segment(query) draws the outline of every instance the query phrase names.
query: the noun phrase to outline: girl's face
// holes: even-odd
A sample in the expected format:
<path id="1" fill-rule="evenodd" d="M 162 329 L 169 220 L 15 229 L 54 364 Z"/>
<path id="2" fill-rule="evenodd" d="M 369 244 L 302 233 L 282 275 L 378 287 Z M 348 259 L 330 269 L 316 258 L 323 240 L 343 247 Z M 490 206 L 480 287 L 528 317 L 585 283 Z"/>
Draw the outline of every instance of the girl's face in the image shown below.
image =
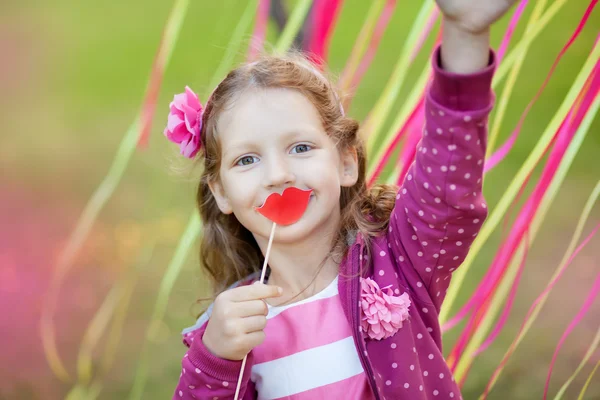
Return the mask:
<path id="1" fill-rule="evenodd" d="M 355 150 L 339 151 L 334 142 L 326 133 L 322 125 L 318 111 L 309 100 L 296 90 L 271 88 L 261 90 L 244 92 L 219 118 L 218 127 L 221 152 L 220 179 L 210 185 L 221 211 L 227 214 L 233 213 L 240 222 L 256 236 L 268 238 L 273 223 L 256 211 L 271 193 L 282 193 L 285 188 L 294 186 L 304 190 L 312 189 L 312 195 L 305 213 L 299 221 L 289 226 L 278 227 L 276 238 L 279 242 L 294 243 L 318 232 L 329 233 L 336 229 L 340 218 L 339 200 L 342 186 L 353 186 L 358 180 L 358 165 Z"/>

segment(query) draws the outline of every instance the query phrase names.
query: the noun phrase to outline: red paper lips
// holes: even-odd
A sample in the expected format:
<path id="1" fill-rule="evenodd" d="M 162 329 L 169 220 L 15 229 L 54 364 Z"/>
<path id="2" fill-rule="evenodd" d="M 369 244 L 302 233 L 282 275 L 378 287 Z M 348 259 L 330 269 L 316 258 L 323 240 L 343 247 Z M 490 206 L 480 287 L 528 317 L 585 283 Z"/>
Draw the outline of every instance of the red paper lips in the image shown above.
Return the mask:
<path id="1" fill-rule="evenodd" d="M 295 187 L 288 187 L 283 191 L 282 195 L 275 193 L 269 195 L 262 206 L 257 208 L 258 212 L 278 225 L 289 225 L 298 221 L 306 210 L 312 190 L 302 190 Z"/>

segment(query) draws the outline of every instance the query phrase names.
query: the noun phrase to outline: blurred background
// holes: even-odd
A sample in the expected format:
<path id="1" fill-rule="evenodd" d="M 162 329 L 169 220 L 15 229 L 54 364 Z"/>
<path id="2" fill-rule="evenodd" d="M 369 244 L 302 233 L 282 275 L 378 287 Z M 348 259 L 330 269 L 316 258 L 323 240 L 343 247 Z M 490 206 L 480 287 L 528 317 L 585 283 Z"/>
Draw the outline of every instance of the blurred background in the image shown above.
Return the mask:
<path id="1" fill-rule="evenodd" d="M 123 136 L 140 109 L 152 64 L 173 1 L 112 1 L 96 2 L 65 0 L 47 1 L 2 2 L 0 6 L 0 332 L 0 399 L 64 399 L 74 385 L 60 380 L 51 371 L 42 350 L 40 322 L 41 312 L 57 261 L 88 200 L 107 173 Z M 101 364 L 105 345 L 112 339 L 115 349 L 98 399 L 124 399 L 129 395 L 160 282 L 190 215 L 195 211 L 195 182 L 200 172 L 180 162 L 175 148 L 162 135 L 171 98 L 189 84 L 205 101 L 209 81 L 223 55 L 246 2 L 239 0 L 194 0 L 191 4 L 161 88 L 148 148 L 136 151 L 115 193 L 101 212 L 61 288 L 54 320 L 58 350 L 72 377 L 85 330 L 112 287 L 120 280 L 128 279 L 133 289 L 129 306 L 124 310 L 120 335 L 102 337 L 92 353 L 93 366 Z M 532 302 L 544 288 L 565 251 L 585 202 L 600 177 L 600 121 L 596 118 L 530 252 L 510 320 L 495 343 L 476 360 L 463 389 L 464 399 L 478 398 L 517 331 Z M 600 268 L 600 238 L 596 236 L 574 261 L 552 293 L 538 320 L 510 361 L 489 399 L 541 399 L 552 354 L 566 326 L 581 306 Z M 196 242 L 170 297 L 164 319 L 156 328 L 148 347 L 148 378 L 143 399 L 170 399 L 179 376 L 181 359 L 186 349 L 181 342 L 180 330 L 193 324 L 202 307 L 195 300 L 210 293 L 199 266 Z M 492 209 L 549 123 L 586 59 L 600 30 L 600 10 L 595 10 L 581 35 L 567 53 L 526 120 L 514 150 L 486 178 L 485 195 Z M 570 0 L 533 43 L 511 98 L 501 131 L 500 144 L 509 136 L 525 108 L 542 83 L 558 53 L 574 31 L 589 3 L 583 0 Z M 357 91 L 349 114 L 362 121 L 376 101 L 391 72 L 421 2 L 400 1 L 397 6 L 372 65 Z M 572 374 L 600 326 L 600 306 L 598 299 L 562 347 L 551 379 L 551 395 Z M 329 67 L 335 75 L 342 71 L 369 6 L 368 1 L 345 0 L 330 46 Z M 468 276 L 460 301 L 465 302 L 483 275 L 497 250 L 503 233 L 501 226 L 487 243 Z M 574 399 L 600 355 L 597 351 L 564 397 Z M 418 78 L 433 43 L 432 36 L 409 71 L 408 83 Z M 493 46 L 498 46 L 509 19 L 504 18 L 493 29 Z M 587 399 L 600 399 L 599 374 L 587 390 Z M 596 207 L 588 222 L 584 237 L 600 221 L 600 208 Z M 274 22 L 269 23 L 267 42 L 274 43 L 278 34 Z M 447 349 L 456 337 L 457 329 L 446 334 Z M 243 61 L 247 46 L 242 46 L 236 61 Z M 396 108 L 412 86 L 405 85 Z M 539 167 L 526 190 L 539 178 Z M 517 30 L 522 32 L 530 7 Z M 295 1 L 284 2 L 290 8 Z"/>

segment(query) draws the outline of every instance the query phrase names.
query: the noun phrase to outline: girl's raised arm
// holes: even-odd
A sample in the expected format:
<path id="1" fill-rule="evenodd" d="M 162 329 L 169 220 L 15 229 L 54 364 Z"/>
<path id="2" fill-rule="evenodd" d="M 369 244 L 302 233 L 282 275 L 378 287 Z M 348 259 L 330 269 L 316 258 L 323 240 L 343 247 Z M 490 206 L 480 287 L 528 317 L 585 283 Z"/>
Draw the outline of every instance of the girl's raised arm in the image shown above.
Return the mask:
<path id="1" fill-rule="evenodd" d="M 425 125 L 422 138 L 417 147 L 415 161 L 410 168 L 398 193 L 395 207 L 390 218 L 388 237 L 394 256 L 411 289 L 422 302 L 433 305 L 438 312 L 447 290 L 451 274 L 464 260 L 474 239 L 487 215 L 487 209 L 482 192 L 482 183 L 484 160 L 486 151 L 487 121 L 493 102 L 491 82 L 495 65 L 494 53 L 490 51 L 485 38 L 485 63 L 477 72 L 461 73 L 447 71 L 443 66 L 450 64 L 457 68 L 473 69 L 480 57 L 475 49 L 471 49 L 474 57 L 468 60 L 443 58 L 446 52 L 460 44 L 452 40 L 443 42 L 442 49 L 437 49 L 433 58 L 434 78 L 428 89 L 425 112 Z"/>
<path id="2" fill-rule="evenodd" d="M 487 140 L 487 122 L 494 100 L 491 83 L 495 65 L 495 55 L 489 48 L 489 27 L 509 10 L 516 0 L 436 0 L 443 15 L 443 35 L 441 48 L 437 49 L 432 60 L 434 75 L 427 94 L 425 112 L 425 124 L 422 139 L 418 145 L 415 161 L 409 170 L 397 196 L 396 205 L 389 220 L 388 239 L 395 259 L 399 265 L 399 271 L 405 275 L 406 283 L 420 301 L 433 306 L 431 318 L 436 318 L 449 285 L 451 273 L 463 262 L 487 214 L 487 207 L 482 194 L 483 171 Z M 429 313 L 429 307 L 422 307 L 422 313 Z"/>

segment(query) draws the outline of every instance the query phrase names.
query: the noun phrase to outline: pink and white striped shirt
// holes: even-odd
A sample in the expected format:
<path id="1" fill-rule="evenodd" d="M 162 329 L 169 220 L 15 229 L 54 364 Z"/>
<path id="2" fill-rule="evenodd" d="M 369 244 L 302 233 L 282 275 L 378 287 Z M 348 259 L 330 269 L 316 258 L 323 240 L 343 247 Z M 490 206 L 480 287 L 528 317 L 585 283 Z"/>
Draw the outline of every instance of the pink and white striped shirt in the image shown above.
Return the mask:
<path id="1" fill-rule="evenodd" d="M 284 399 L 288 400 L 353 398 L 369 400 L 374 398 L 356 350 L 351 328 L 345 316 L 338 291 L 338 278 L 335 278 L 325 289 L 309 298 L 293 304 L 276 307 L 269 306 L 268 323 L 265 329 L 266 340 L 253 350 L 255 363 L 251 370 L 251 380 L 255 384 L 260 400 Z"/>

